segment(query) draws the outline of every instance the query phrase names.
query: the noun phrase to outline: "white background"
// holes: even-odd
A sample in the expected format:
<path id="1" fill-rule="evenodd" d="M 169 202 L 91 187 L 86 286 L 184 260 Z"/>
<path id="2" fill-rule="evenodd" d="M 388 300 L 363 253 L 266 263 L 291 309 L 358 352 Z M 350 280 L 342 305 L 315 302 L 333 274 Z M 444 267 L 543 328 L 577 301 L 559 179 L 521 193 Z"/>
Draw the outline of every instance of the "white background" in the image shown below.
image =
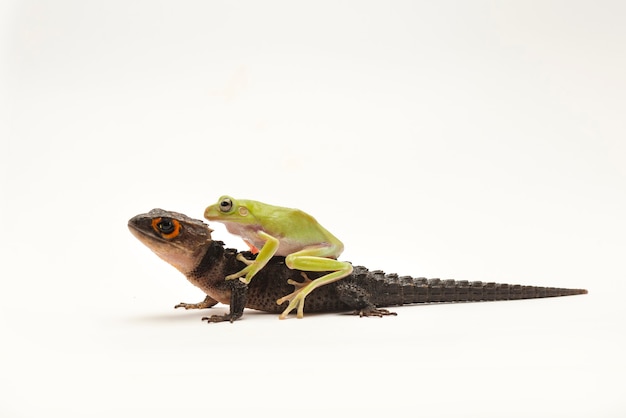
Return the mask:
<path id="1" fill-rule="evenodd" d="M 410 413 L 425 417 L 626 417 L 624 396 L 626 207 L 626 6 L 620 1 L 580 1 L 302 2 L 3 1 L 0 11 L 1 180 L 0 415 L 4 417 L 62 416 L 66 417 L 272 415 L 305 417 L 328 411 L 333 416 L 396 416 Z M 207 325 L 199 320 L 203 313 L 174 311 L 176 302 L 199 302 L 204 296 L 129 234 L 125 223 L 133 215 L 159 207 L 201 218 L 204 208 L 223 194 L 304 209 L 345 242 L 344 259 L 376 269 L 419 276 L 586 288 L 590 295 L 535 301 L 401 307 L 396 318 L 368 319 L 332 314 L 280 321 L 273 315 L 249 312 L 236 324 Z M 213 237 L 243 250 L 244 245 L 217 223 Z"/>

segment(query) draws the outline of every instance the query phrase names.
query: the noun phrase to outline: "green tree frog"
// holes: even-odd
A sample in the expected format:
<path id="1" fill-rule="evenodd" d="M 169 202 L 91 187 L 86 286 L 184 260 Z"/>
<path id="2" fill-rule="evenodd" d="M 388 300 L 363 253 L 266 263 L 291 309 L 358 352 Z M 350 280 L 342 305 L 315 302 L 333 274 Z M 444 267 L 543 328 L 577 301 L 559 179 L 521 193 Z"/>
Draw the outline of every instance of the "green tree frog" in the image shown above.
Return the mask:
<path id="1" fill-rule="evenodd" d="M 323 227 L 311 216 L 301 210 L 275 206 L 251 200 L 238 200 L 228 196 L 221 196 L 217 203 L 209 206 L 205 209 L 204 216 L 207 220 L 223 223 L 228 231 L 243 238 L 253 252 L 258 253 L 257 258 L 253 261 L 241 258 L 248 266 L 234 274 L 226 276 L 226 280 L 239 279 L 245 283 L 249 283 L 256 273 L 261 270 L 274 255 L 285 256 L 286 267 L 303 271 L 330 272 L 312 281 L 303 273 L 305 281 L 301 283 L 290 279 L 288 283 L 295 286 L 294 292 L 276 301 L 280 305 L 289 300 L 288 306 L 278 318 L 283 319 L 293 310 L 297 308 L 297 317 L 302 318 L 306 296 L 319 287 L 346 277 L 353 271 L 351 263 L 335 260 L 343 251 L 343 243 Z"/>

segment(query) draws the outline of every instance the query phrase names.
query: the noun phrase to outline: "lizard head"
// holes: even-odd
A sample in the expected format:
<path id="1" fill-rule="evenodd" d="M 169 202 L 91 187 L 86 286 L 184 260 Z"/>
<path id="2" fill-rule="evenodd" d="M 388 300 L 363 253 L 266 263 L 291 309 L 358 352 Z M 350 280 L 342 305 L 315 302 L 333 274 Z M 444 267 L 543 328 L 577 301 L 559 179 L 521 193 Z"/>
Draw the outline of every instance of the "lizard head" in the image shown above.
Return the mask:
<path id="1" fill-rule="evenodd" d="M 212 241 L 211 236 L 212 230 L 202 221 L 190 218 L 183 214 L 159 209 L 154 209 L 147 213 L 138 215 L 128 220 L 128 226 L 131 233 L 145 245 L 161 258 L 185 274 L 195 267 Z"/>

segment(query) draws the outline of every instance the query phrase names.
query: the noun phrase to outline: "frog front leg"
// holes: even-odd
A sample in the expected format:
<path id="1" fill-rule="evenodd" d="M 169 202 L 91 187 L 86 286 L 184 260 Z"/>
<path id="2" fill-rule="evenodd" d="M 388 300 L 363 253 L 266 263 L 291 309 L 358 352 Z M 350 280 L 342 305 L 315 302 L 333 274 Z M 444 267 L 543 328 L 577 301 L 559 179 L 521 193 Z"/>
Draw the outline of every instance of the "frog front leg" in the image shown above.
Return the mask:
<path id="1" fill-rule="evenodd" d="M 281 319 L 285 319 L 292 310 L 297 309 L 297 318 L 303 318 L 305 298 L 314 290 L 319 287 L 339 280 L 349 275 L 353 269 L 352 265 L 348 262 L 340 261 L 330 257 L 336 253 L 336 249 L 331 246 L 324 245 L 320 246 L 309 247 L 295 253 L 288 255 L 285 260 L 286 264 L 289 268 L 303 271 L 322 272 L 328 271 L 329 273 L 312 281 L 308 280 L 301 284 L 291 280 L 288 282 L 297 288 L 290 294 L 276 301 L 280 305 L 289 300 L 289 304 L 279 317 Z"/>
<path id="2" fill-rule="evenodd" d="M 263 231 L 259 231 L 257 234 L 259 238 L 263 239 L 265 242 L 254 261 L 248 260 L 243 262 L 248 265 L 238 272 L 225 277 L 226 280 L 231 280 L 239 278 L 241 282 L 248 284 L 251 280 L 267 263 L 274 255 L 278 249 L 279 245 L 279 240 Z M 239 257 L 238 260 L 243 261 Z"/>

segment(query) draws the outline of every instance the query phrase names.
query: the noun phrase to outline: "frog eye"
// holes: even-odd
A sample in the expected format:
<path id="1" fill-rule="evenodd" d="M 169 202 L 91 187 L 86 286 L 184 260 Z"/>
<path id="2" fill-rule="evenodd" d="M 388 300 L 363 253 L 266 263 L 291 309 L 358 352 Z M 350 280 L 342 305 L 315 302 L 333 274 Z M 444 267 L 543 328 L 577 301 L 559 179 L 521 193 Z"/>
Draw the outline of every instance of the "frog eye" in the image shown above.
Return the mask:
<path id="1" fill-rule="evenodd" d="M 224 198 L 219 202 L 220 211 L 225 213 L 228 212 L 232 209 L 233 205 L 232 200 L 229 198 Z"/>
<path id="2" fill-rule="evenodd" d="M 157 218 L 153 219 L 152 224 L 154 230 L 162 235 L 165 239 L 170 239 L 174 238 L 179 235 L 181 226 L 178 220 L 166 217 L 161 218 Z"/>

